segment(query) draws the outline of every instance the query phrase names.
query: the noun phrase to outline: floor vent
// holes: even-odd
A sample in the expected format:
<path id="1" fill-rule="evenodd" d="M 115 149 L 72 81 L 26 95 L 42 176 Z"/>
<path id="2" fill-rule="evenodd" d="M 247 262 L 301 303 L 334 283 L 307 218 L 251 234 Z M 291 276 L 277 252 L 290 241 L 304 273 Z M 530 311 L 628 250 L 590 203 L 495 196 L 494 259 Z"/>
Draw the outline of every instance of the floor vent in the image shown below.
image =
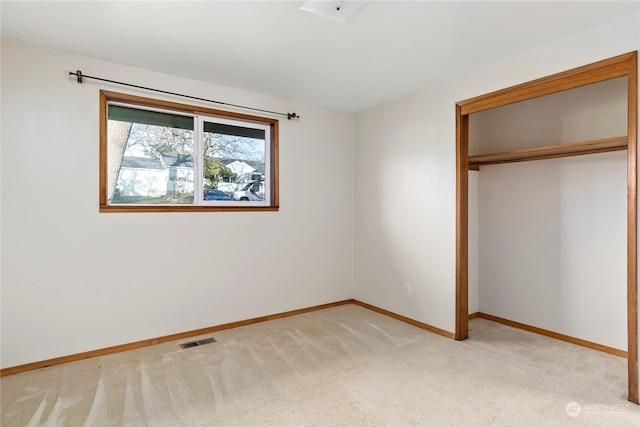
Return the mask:
<path id="1" fill-rule="evenodd" d="M 181 349 L 185 349 L 198 346 L 212 343 L 217 342 L 214 338 L 210 337 L 212 338 L 208 338 L 200 340 L 180 344 Z"/>

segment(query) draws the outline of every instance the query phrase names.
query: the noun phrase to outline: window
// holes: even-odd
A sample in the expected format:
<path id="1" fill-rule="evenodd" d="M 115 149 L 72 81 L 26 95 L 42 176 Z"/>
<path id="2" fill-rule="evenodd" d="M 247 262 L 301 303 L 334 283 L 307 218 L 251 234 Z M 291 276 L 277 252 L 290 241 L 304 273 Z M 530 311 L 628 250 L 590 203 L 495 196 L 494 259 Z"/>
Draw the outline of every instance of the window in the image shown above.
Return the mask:
<path id="1" fill-rule="evenodd" d="M 278 210 L 278 163 L 277 120 L 109 92 L 101 91 L 100 212 L 209 211 Z"/>

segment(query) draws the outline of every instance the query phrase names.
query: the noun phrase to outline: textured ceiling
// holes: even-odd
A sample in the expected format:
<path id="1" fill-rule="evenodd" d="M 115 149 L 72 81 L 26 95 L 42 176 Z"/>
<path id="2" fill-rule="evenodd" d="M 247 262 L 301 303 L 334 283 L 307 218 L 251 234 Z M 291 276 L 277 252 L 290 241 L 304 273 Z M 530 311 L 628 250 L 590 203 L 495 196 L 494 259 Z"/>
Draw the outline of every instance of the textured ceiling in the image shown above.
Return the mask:
<path id="1" fill-rule="evenodd" d="M 105 1 L 63 2 L 1 1 L 2 37 L 195 79 L 348 111 L 357 111 L 425 88 L 464 67 L 475 67 L 526 51 L 638 12 L 640 2 L 429 2 L 373 1 L 367 4 L 349 24 L 345 25 L 301 10 L 302 1 L 172 1 L 168 2 L 146 1 L 133 2 Z"/>

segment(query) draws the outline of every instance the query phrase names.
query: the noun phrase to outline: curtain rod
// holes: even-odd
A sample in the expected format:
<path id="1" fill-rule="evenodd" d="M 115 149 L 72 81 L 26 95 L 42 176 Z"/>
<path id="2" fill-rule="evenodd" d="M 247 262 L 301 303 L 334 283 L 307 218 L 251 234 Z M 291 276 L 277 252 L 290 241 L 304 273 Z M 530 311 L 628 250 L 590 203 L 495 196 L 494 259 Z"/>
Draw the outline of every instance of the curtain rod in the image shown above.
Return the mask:
<path id="1" fill-rule="evenodd" d="M 83 83 L 83 79 L 86 78 L 112 83 L 130 87 L 172 95 L 202 101 L 238 108 L 272 114 L 283 116 L 289 120 L 296 119 L 300 119 L 300 116 L 295 113 L 284 113 L 250 107 L 213 100 L 173 92 L 136 85 L 102 78 L 83 74 L 81 70 L 77 70 L 76 72 L 68 72 L 69 75 L 75 75 L 77 78 L 77 83 Z"/>

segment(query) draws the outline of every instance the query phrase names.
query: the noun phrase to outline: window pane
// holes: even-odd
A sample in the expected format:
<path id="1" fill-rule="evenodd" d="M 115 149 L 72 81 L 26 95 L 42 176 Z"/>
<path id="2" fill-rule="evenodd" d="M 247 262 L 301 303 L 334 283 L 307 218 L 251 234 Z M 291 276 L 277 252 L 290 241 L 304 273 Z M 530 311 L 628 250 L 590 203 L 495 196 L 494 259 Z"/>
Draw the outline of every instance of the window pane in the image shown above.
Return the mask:
<path id="1" fill-rule="evenodd" d="M 108 115 L 107 156 L 108 171 L 107 196 L 110 204 L 193 204 L 194 182 L 194 129 L 184 129 L 189 123 L 193 126 L 193 117 L 141 110 L 110 105 Z"/>
<path id="2" fill-rule="evenodd" d="M 208 133 L 222 134 L 231 136 L 251 138 L 264 140 L 265 131 L 261 129 L 250 128 L 226 124 L 220 123 L 208 122 L 204 122 L 204 131 Z"/>
<path id="3" fill-rule="evenodd" d="M 278 210 L 279 195 L 278 190 L 277 120 L 245 115 L 134 96 L 101 91 L 101 113 L 107 119 L 101 122 L 100 153 L 100 212 L 110 212 L 249 211 L 269 211 Z"/>
<path id="4" fill-rule="evenodd" d="M 155 111 L 151 111 L 115 105 L 110 105 L 108 112 L 108 119 L 113 120 L 166 127 L 190 130 L 194 130 L 194 118 L 189 116 L 185 116 Z"/>
<path id="5" fill-rule="evenodd" d="M 203 149 L 204 155 L 202 176 L 205 196 L 205 200 L 220 200 L 207 197 L 207 189 L 218 189 L 227 196 L 226 200 L 263 203 L 266 197 L 265 184 L 265 165 L 266 149 L 265 130 L 213 122 L 203 122 Z"/>

